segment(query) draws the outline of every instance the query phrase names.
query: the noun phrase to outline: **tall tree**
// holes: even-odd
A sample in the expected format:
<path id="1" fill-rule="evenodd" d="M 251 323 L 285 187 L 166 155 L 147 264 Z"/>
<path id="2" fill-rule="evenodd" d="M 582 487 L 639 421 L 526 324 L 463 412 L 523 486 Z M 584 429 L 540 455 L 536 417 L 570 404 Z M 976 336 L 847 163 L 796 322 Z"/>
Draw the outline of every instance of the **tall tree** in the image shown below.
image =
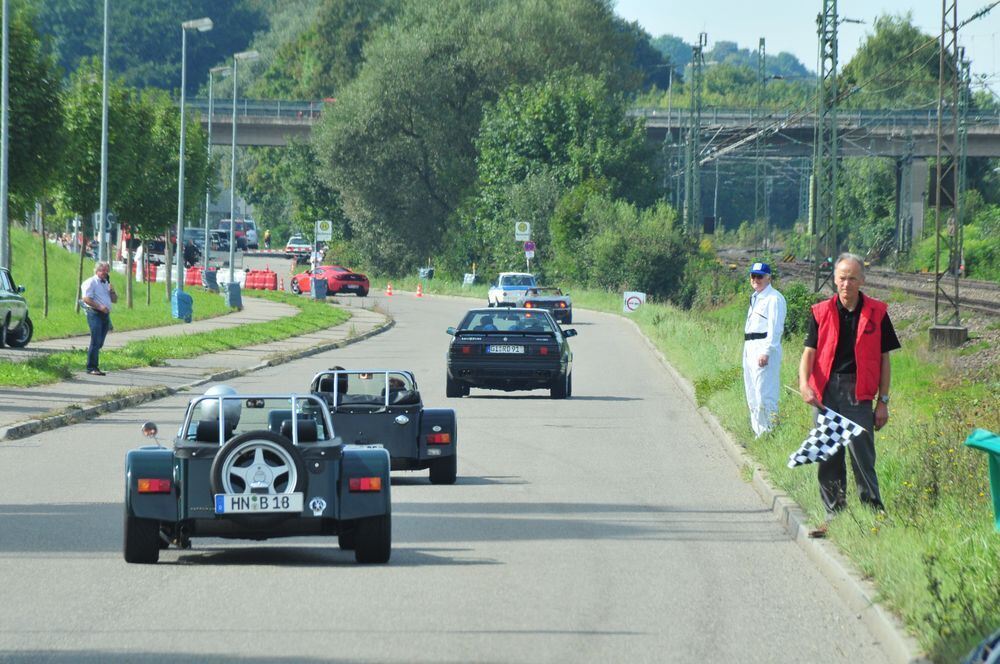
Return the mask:
<path id="1" fill-rule="evenodd" d="M 34 208 L 34 203 L 55 184 L 57 171 L 51 164 L 58 163 L 61 145 L 62 114 L 59 75 L 53 58 L 44 52 L 40 38 L 34 26 L 35 16 L 24 0 L 15 0 L 11 3 L 12 15 L 10 23 L 9 118 L 9 161 L 11 165 L 9 182 L 11 218 L 15 218 Z"/>
<path id="2" fill-rule="evenodd" d="M 617 28 L 609 4 L 601 0 L 514 0 L 502 3 L 479 0 L 464 2 L 409 0 L 395 22 L 376 33 L 365 49 L 366 60 L 358 77 L 338 95 L 338 103 L 315 130 L 317 144 L 329 182 L 340 192 L 344 211 L 351 220 L 354 237 L 373 266 L 379 269 L 409 268 L 438 248 L 447 221 L 474 182 L 476 150 L 473 144 L 484 104 L 495 100 L 508 85 L 539 80 L 549 72 L 576 65 L 582 72 L 606 76 L 617 88 L 635 90 L 642 79 L 632 66 L 631 41 Z"/>
<path id="3" fill-rule="evenodd" d="M 856 108 L 923 108 L 933 105 L 938 95 L 939 45 L 936 37 L 926 34 L 913 24 L 911 13 L 900 15 L 882 15 L 875 20 L 873 33 L 868 34 L 850 61 L 843 67 L 838 85 L 845 93 L 845 103 Z"/>
<path id="4" fill-rule="evenodd" d="M 603 182 L 611 196 L 647 204 L 652 201 L 654 180 L 651 169 L 652 155 L 647 145 L 643 124 L 627 118 L 624 98 L 609 91 L 602 80 L 597 77 L 558 72 L 542 82 L 510 88 L 495 105 L 488 105 L 477 141 L 480 191 L 470 214 L 462 215 L 462 239 L 478 249 L 477 254 L 492 267 L 504 264 L 519 250 L 509 239 L 513 221 L 510 191 L 531 176 L 546 173 L 566 189 L 590 181 Z"/>
<path id="5" fill-rule="evenodd" d="M 356 77 L 362 63 L 364 45 L 375 31 L 393 20 L 401 4 L 401 0 L 322 0 L 316 12 L 315 18 L 305 30 L 279 47 L 270 66 L 256 80 L 252 88 L 253 93 L 273 98 L 318 99 L 334 97 L 340 89 Z"/>
<path id="6" fill-rule="evenodd" d="M 215 24 L 213 30 L 188 41 L 187 49 L 189 93 L 207 79 L 209 69 L 232 54 L 244 50 L 257 32 L 268 28 L 267 14 L 258 2 L 243 0 L 114 0 L 109 7 L 109 67 L 119 73 L 128 85 L 139 87 L 151 86 L 172 90 L 180 87 L 181 43 L 180 22 L 205 16 L 211 18 Z M 76 69 L 80 61 L 101 53 L 103 34 L 103 0 L 36 0 L 39 6 L 39 24 L 51 40 L 61 66 L 68 72 Z"/>

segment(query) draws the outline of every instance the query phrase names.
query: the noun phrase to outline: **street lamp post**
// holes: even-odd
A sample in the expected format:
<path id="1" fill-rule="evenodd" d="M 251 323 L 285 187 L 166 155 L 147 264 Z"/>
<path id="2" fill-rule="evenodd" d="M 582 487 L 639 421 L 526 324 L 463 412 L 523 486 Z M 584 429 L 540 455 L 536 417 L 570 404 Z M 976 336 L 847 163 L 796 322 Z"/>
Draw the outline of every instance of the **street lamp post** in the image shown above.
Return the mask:
<path id="1" fill-rule="evenodd" d="M 184 183 L 186 127 L 185 101 L 186 97 L 186 35 L 188 30 L 196 30 L 203 32 L 211 30 L 213 26 L 212 20 L 208 18 L 201 18 L 182 22 L 182 57 L 181 76 L 180 128 L 178 191 L 177 240 L 176 251 L 176 292 L 183 292 L 184 282 L 184 244 L 183 235 L 184 213 Z"/>
<path id="2" fill-rule="evenodd" d="M 97 261 L 105 260 L 107 256 L 105 242 L 107 207 L 108 148 L 108 62 L 109 28 L 109 0 L 105 0 L 103 8 L 103 40 L 102 63 L 102 118 L 101 151 L 100 193 L 99 204 L 98 235 L 99 239 Z"/>
<path id="3" fill-rule="evenodd" d="M 8 47 L 9 33 L 9 0 L 3 0 L 2 5 L 2 80 L 0 96 L 0 133 L 2 137 L 0 141 L 0 267 L 10 268 L 9 224 L 8 215 L 8 152 L 9 146 L 8 123 L 9 88 L 8 81 L 9 59 Z"/>
<path id="4" fill-rule="evenodd" d="M 237 65 L 240 60 L 249 61 L 259 58 L 259 53 L 254 50 L 235 53 L 232 68 L 233 89 L 232 112 L 232 143 L 230 193 L 229 255 L 229 289 L 234 282 L 235 240 L 235 196 L 237 119 L 236 115 L 237 101 Z"/>
<path id="5" fill-rule="evenodd" d="M 228 73 L 231 69 L 227 66 L 221 66 L 210 69 L 209 87 L 208 91 L 209 95 L 209 104 L 207 129 L 208 133 L 207 148 L 209 163 L 211 163 L 212 141 L 211 143 L 212 127 L 212 122 L 214 111 L 213 82 L 215 73 L 223 74 Z M 209 232 L 209 208 L 211 201 L 211 188 L 206 186 L 206 192 L 204 226 L 203 273 L 207 273 L 209 266 L 210 247 Z"/>

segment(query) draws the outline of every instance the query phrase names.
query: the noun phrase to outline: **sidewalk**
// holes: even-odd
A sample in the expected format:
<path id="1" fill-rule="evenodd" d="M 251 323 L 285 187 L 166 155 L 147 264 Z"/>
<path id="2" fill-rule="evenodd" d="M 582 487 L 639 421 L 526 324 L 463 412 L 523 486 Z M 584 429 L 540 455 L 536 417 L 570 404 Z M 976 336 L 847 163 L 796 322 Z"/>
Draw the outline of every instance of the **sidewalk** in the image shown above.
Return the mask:
<path id="1" fill-rule="evenodd" d="M 392 319 L 363 306 L 367 303 L 350 297 L 336 302 L 350 311 L 352 318 L 338 326 L 283 340 L 180 360 L 170 360 L 163 366 L 138 368 L 112 372 L 102 377 L 87 375 L 83 368 L 69 380 L 30 388 L 0 388 L 0 440 L 20 438 L 129 407 L 205 383 L 227 379 L 269 366 L 280 364 L 359 341 L 384 331 L 393 325 Z M 155 336 L 168 336 L 223 329 L 295 314 L 298 310 L 292 306 L 246 297 L 243 311 L 212 319 L 187 324 L 110 334 L 102 353 L 129 342 Z M 88 347 L 89 336 L 41 342 L 36 348 L 40 352 Z"/>
<path id="2" fill-rule="evenodd" d="M 237 327 L 246 324 L 266 321 L 297 314 L 299 310 L 290 305 L 252 297 L 245 297 L 243 310 L 212 318 L 186 323 L 119 332 L 114 330 L 108 335 L 102 352 L 106 352 L 123 346 L 130 342 L 145 339 L 153 336 L 164 337 L 177 336 Z M 0 361 L 25 362 L 37 357 L 57 352 L 88 349 L 90 338 L 89 333 L 78 336 L 33 342 L 23 349 L 0 348 Z"/>

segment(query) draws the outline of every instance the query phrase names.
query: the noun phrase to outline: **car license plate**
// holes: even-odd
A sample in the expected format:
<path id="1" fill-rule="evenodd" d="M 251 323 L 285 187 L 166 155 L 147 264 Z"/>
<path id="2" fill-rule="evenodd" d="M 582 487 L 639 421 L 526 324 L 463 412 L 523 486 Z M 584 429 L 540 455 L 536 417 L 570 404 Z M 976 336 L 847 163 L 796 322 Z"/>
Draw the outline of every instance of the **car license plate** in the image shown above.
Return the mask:
<path id="1" fill-rule="evenodd" d="M 523 354 L 525 351 L 525 347 L 520 345 L 490 345 L 486 347 L 488 353 L 499 354 Z"/>
<path id="2" fill-rule="evenodd" d="M 302 512 L 304 500 L 303 493 L 272 494 L 215 494 L 215 514 L 275 513 L 288 512 Z"/>
<path id="3" fill-rule="evenodd" d="M 346 288 L 351 289 L 357 289 L 359 285 L 355 284 L 348 284 L 347 283 Z"/>

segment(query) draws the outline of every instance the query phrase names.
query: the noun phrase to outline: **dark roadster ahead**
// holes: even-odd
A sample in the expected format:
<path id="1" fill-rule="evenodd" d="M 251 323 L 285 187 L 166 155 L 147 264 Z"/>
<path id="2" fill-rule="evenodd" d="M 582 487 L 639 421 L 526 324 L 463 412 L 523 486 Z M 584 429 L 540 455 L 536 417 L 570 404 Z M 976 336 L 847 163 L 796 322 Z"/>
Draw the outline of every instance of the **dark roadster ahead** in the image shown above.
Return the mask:
<path id="1" fill-rule="evenodd" d="M 507 390 L 549 389 L 552 399 L 568 398 L 572 393 L 572 368 L 573 356 L 567 339 L 577 334 L 575 329 L 562 329 L 544 309 L 507 308 L 469 310 L 457 328 L 449 327 L 446 332 L 453 336 L 448 352 L 446 393 L 448 397 L 468 396 L 471 387 Z"/>
<path id="2" fill-rule="evenodd" d="M 412 372 L 396 370 L 348 370 L 333 369 L 316 374 L 312 381 L 310 391 L 323 397 L 329 408 L 336 431 L 345 441 L 360 444 L 379 444 L 390 453 L 392 470 L 415 470 L 428 469 L 431 484 L 454 484 L 457 476 L 457 424 L 454 410 L 425 408 Z"/>
<path id="3" fill-rule="evenodd" d="M 173 447 L 148 446 L 130 451 L 126 456 L 125 483 L 124 558 L 131 563 L 157 563 L 160 551 L 172 544 L 187 549 L 193 537 L 216 537 L 260 540 L 276 537 L 312 535 L 339 535 L 341 549 L 353 549 L 359 563 L 386 563 L 391 554 L 391 517 L 389 455 L 382 447 L 348 445 L 335 435 L 328 408 L 317 395 L 240 395 L 227 386 L 218 386 L 191 400 Z M 156 424 L 146 423 L 143 433 L 155 438 Z"/>

